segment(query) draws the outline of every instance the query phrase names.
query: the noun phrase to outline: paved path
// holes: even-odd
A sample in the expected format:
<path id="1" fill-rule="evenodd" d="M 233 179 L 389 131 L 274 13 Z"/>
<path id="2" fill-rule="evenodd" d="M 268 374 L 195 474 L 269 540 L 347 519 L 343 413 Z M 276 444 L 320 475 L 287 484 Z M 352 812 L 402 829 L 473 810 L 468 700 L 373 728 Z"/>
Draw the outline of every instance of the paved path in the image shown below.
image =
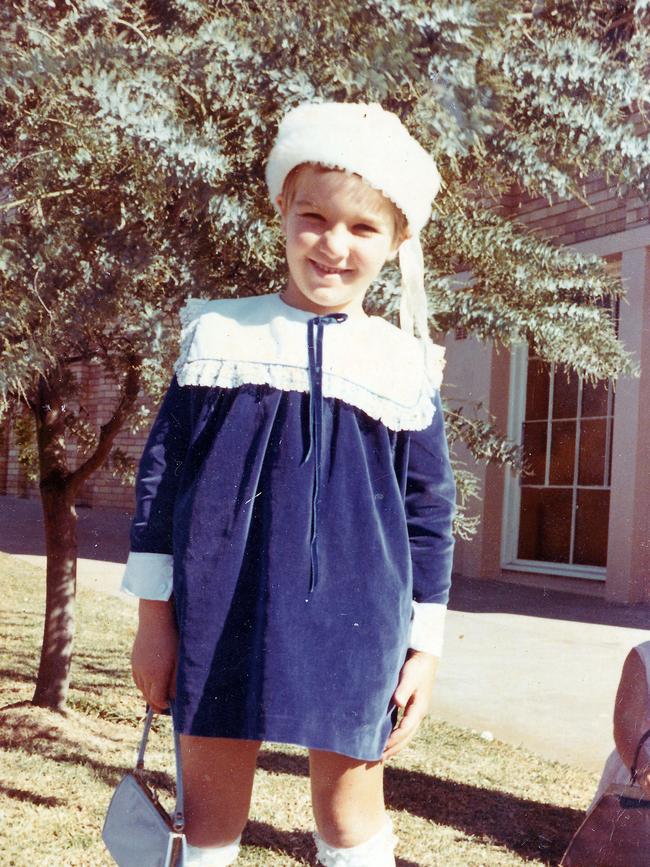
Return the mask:
<path id="1" fill-rule="evenodd" d="M 620 668 L 629 649 L 641 641 L 650 639 L 650 606 L 618 607 L 593 598 L 495 582 L 459 579 L 455 583 L 447 621 L 446 644 L 432 709 L 435 716 L 456 724 L 490 734 L 511 744 L 520 744 L 542 756 L 595 771 L 600 769 L 611 746 L 611 717 Z M 125 511 L 104 509 L 79 509 L 80 560 L 78 569 L 79 583 L 102 592 L 117 593 L 128 550 L 129 515 Z M 45 563 L 40 503 L 0 496 L 0 549 L 40 564 Z M 125 604 L 135 604 L 124 596 Z"/>
<path id="2" fill-rule="evenodd" d="M 434 714 L 453 723 L 492 733 L 497 739 L 524 746 L 542 756 L 591 770 L 600 770 L 612 746 L 611 723 L 615 695 L 622 664 L 627 653 L 634 645 L 650 638 L 650 632 L 641 628 L 544 616 L 542 604 L 530 608 L 531 614 L 494 611 L 470 612 L 451 610 L 448 616 L 445 653 L 442 660 L 433 709 Z M 503 585 L 515 596 L 519 588 Z M 646 611 L 646 622 L 650 622 L 650 613 Z"/>

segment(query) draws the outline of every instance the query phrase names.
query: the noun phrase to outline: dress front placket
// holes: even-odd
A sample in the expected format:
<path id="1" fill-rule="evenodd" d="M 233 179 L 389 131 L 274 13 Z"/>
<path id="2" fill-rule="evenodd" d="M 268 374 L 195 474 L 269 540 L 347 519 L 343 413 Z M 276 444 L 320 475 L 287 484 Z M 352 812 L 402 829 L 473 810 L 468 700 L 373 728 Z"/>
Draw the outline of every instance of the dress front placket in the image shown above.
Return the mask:
<path id="1" fill-rule="evenodd" d="M 310 389 L 309 410 L 309 448 L 302 463 L 313 457 L 314 468 L 312 486 L 310 553 L 311 568 L 310 573 L 309 594 L 313 592 L 318 584 L 319 572 L 318 549 L 318 527 L 322 465 L 323 384 L 323 340 L 325 325 L 341 323 L 347 319 L 347 315 L 342 313 L 333 313 L 324 316 L 314 317 L 307 322 L 307 338 Z"/>

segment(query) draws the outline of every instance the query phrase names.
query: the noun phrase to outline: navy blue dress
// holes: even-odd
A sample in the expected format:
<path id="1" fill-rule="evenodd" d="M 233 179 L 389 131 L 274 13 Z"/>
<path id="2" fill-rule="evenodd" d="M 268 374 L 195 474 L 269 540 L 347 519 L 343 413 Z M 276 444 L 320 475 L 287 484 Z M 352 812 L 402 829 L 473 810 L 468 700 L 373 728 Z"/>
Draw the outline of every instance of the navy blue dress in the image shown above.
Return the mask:
<path id="1" fill-rule="evenodd" d="M 268 382 L 242 382 L 236 385 L 198 384 L 224 381 L 213 373 L 220 347 L 213 347 L 207 368 L 200 349 L 201 373 L 193 377 L 187 351 L 193 336 L 186 333 L 184 358 L 164 398 L 141 459 L 136 489 L 137 509 L 131 532 L 131 551 L 173 555 L 173 596 L 180 640 L 174 721 L 180 733 L 292 743 L 374 761 L 380 757 L 391 729 L 391 699 L 407 649 L 413 601 L 445 603 L 448 597 L 453 543 L 451 532 L 455 495 L 438 389 L 431 392 L 432 418 L 422 430 L 394 430 L 356 406 L 323 393 L 323 354 L 327 357 L 328 335 L 336 328 L 344 336 L 346 323 L 301 312 L 290 317 L 304 340 L 308 391 L 279 388 Z M 284 303 L 273 300 L 273 318 L 282 317 Z M 208 303 L 231 305 L 237 317 L 240 301 Z M 231 375 L 230 382 L 261 376 Z"/>

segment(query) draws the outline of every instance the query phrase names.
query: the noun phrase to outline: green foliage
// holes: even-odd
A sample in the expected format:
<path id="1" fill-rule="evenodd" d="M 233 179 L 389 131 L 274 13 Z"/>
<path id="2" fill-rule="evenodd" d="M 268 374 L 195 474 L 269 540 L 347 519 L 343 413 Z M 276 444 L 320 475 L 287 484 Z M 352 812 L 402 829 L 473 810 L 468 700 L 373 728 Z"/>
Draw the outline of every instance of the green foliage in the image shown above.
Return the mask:
<path id="1" fill-rule="evenodd" d="M 114 447 L 110 455 L 112 475 L 125 484 L 132 485 L 135 483 L 136 471 L 136 462 L 127 452 L 119 447 Z"/>
<path id="2" fill-rule="evenodd" d="M 592 377 L 615 377 L 635 370 L 601 304 L 621 294 L 621 287 L 599 263 L 553 247 L 497 213 L 500 195 L 514 187 L 550 198 L 582 196 L 585 178 L 603 171 L 622 191 L 650 192 L 650 152 L 643 131 L 634 127 L 633 112 L 648 105 L 649 85 L 644 69 L 650 46 L 646 0 L 615 4 L 582 0 L 446 0 L 440 3 L 369 0 L 355 4 L 324 0 L 316 6 L 294 0 L 217 4 L 202 0 L 48 0 L 7 0 L 0 11 L 0 282 L 0 414 L 19 399 L 32 399 L 41 374 L 82 361 L 101 365 L 120 384 L 131 366 L 141 365 L 142 388 L 155 397 L 162 394 L 176 349 L 177 311 L 185 296 L 251 295 L 277 290 L 285 280 L 281 238 L 263 181 L 263 167 L 279 118 L 289 106 L 308 99 L 376 100 L 398 113 L 437 159 L 445 184 L 425 240 L 435 328 L 444 331 L 461 325 L 483 340 L 531 339 L 541 355 Z M 511 461 L 492 428 L 465 426 L 458 435 L 483 443 L 481 458 Z M 391 316 L 396 306 L 396 275 L 388 269 L 368 300 L 375 311 Z M 68 435 L 85 449 L 92 448 L 93 435 L 73 400 L 66 421 Z M 625 40 L 614 39 L 613 19 L 627 11 Z M 130 474 L 122 453 L 114 452 L 113 465 L 122 476 Z M 448 277 L 458 268 L 472 272 L 463 286 Z"/>
<path id="3" fill-rule="evenodd" d="M 482 402 L 473 402 L 467 407 L 456 401 L 452 407 L 447 400 L 445 407 L 445 418 L 448 441 L 452 451 L 454 443 L 462 443 L 475 461 L 486 461 L 502 465 L 507 464 L 517 471 L 521 471 L 523 467 L 521 448 L 510 441 L 496 430 L 494 416 L 485 410 Z M 465 462 L 456 458 L 452 458 L 457 491 L 457 512 L 454 524 L 454 533 L 458 538 L 470 539 L 478 529 L 479 518 L 468 514 L 472 501 L 480 498 L 480 488 L 477 476 L 466 468 Z"/>
<path id="4" fill-rule="evenodd" d="M 21 407 L 13 419 L 14 434 L 18 451 L 18 461 L 25 478 L 28 482 L 38 482 L 38 456 L 34 433 L 33 423 L 28 408 Z"/>

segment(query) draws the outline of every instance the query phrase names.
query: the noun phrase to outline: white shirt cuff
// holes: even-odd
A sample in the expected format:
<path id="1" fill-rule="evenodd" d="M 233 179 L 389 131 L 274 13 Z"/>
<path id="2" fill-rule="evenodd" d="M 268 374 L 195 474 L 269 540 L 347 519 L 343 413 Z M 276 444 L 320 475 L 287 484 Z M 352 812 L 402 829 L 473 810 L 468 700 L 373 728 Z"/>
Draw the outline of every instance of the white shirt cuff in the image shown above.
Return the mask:
<path id="1" fill-rule="evenodd" d="M 121 584 L 121 590 L 126 594 L 149 600 L 165 601 L 169 599 L 172 593 L 173 575 L 173 556 L 168 554 L 130 552 Z"/>
<path id="2" fill-rule="evenodd" d="M 440 603 L 420 603 L 413 600 L 413 615 L 409 643 L 409 648 L 431 654 L 438 657 L 442 655 L 445 619 L 447 606 Z"/>

